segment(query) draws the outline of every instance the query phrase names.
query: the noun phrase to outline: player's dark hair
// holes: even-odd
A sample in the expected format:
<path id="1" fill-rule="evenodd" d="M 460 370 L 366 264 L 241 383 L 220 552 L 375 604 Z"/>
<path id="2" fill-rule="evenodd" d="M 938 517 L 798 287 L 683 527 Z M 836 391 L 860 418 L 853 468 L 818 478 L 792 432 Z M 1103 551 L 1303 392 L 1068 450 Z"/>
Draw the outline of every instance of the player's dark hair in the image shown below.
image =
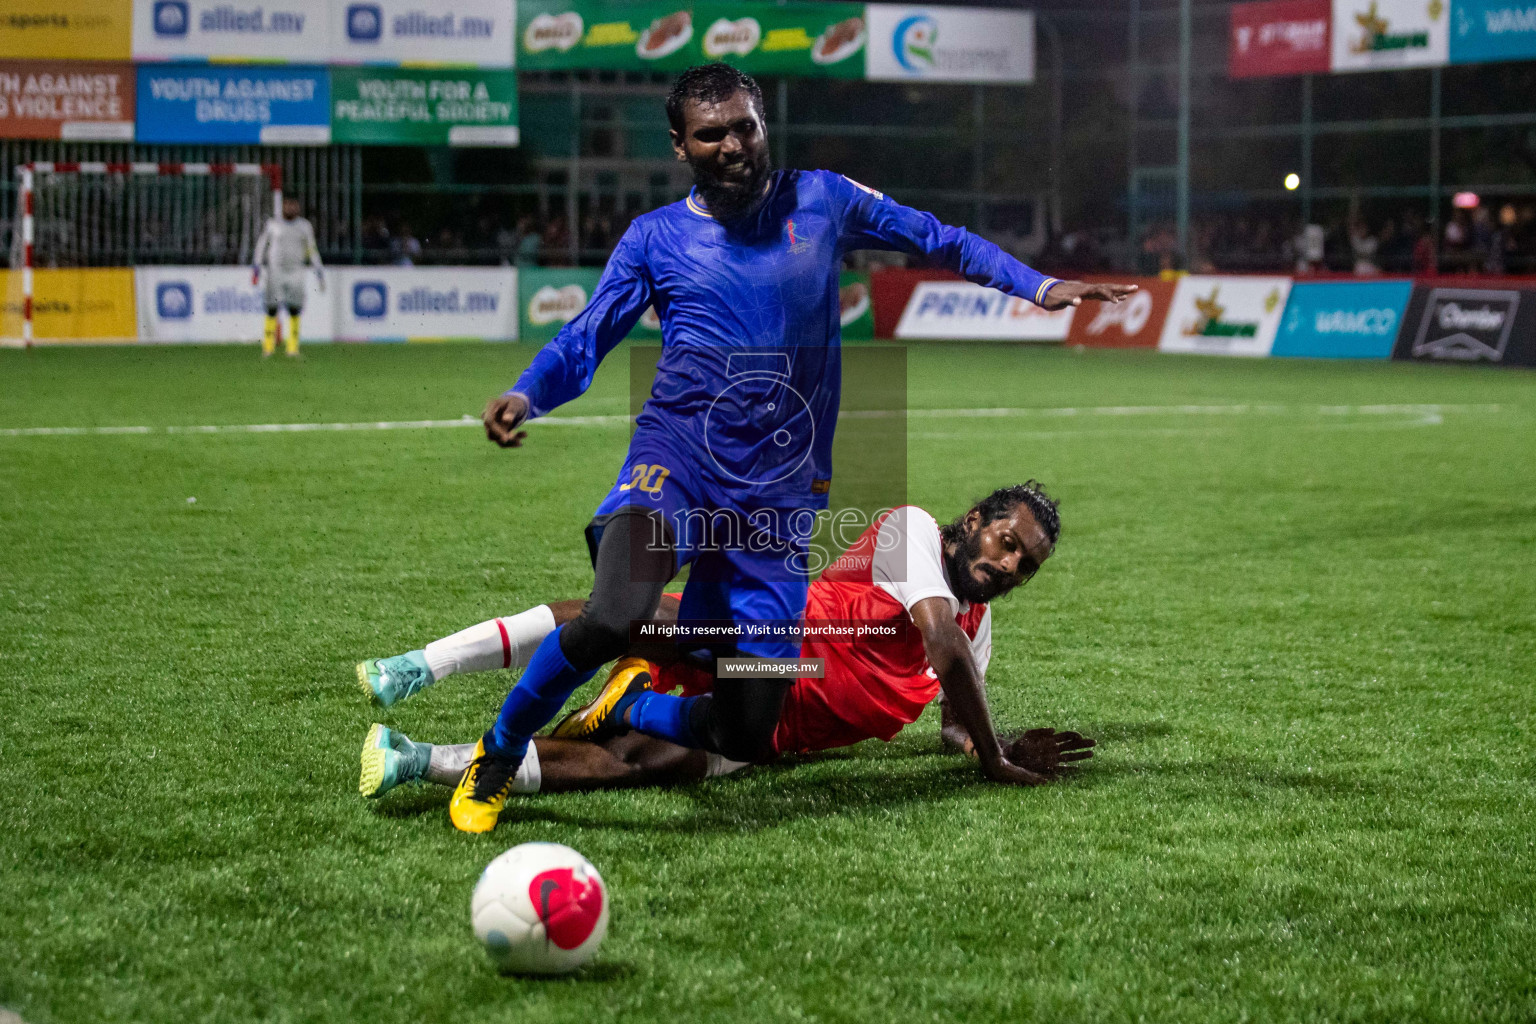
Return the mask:
<path id="1" fill-rule="evenodd" d="M 940 527 L 941 535 L 946 543 L 960 540 L 965 534 L 965 519 L 973 509 L 981 514 L 979 526 L 984 526 L 1009 514 L 1021 504 L 1026 507 L 1053 545 L 1057 542 L 1060 531 L 1059 502 L 1048 495 L 1041 484 L 1032 479 L 1021 484 L 1000 488 L 978 501 L 972 508 L 952 522 Z"/>
<path id="2" fill-rule="evenodd" d="M 760 116 L 764 111 L 762 90 L 752 77 L 725 63 L 717 62 L 689 67 L 676 78 L 665 104 L 670 127 L 680 134 L 685 131 L 684 107 L 688 100 L 713 104 L 722 102 L 741 90 L 746 92 Z"/>

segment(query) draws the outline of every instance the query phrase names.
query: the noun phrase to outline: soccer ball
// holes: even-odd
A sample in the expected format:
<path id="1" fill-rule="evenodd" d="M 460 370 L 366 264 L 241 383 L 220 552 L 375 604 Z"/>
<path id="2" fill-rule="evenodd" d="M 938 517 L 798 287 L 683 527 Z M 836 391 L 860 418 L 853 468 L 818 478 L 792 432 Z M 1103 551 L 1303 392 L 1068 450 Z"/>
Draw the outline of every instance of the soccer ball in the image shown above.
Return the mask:
<path id="1" fill-rule="evenodd" d="M 539 842 L 519 845 L 500 855 L 486 867 L 474 889 L 471 908 L 473 930 L 498 969 L 512 973 L 551 974 L 569 972 L 589 960 L 606 935 L 609 913 L 608 891 L 596 869 L 578 852 L 562 844 Z"/>

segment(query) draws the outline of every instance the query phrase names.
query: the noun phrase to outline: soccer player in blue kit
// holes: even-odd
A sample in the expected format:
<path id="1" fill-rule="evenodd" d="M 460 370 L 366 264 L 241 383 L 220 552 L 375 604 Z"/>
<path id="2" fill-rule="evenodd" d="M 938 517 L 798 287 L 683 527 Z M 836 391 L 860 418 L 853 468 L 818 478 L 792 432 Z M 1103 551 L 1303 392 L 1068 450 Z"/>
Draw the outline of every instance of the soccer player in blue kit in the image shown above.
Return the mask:
<path id="1" fill-rule="evenodd" d="M 503 447 L 520 447 L 523 423 L 581 395 L 599 364 L 652 305 L 663 324 L 663 346 L 650 398 L 639 415 L 619 479 L 586 529 L 596 577 L 583 613 L 545 637 L 487 733 L 450 801 L 450 818 L 461 831 L 492 830 L 531 738 L 603 664 L 626 653 L 631 623 L 651 620 L 667 582 L 689 565 L 678 621 L 795 622 L 803 615 L 808 583 L 804 556 L 817 510 L 826 508 L 841 381 L 839 275 L 843 254 L 856 248 L 898 250 L 1053 310 L 1093 299 L 1117 302 L 1135 286 L 1059 281 L 1026 267 L 991 243 L 830 171 L 770 171 L 760 89 L 751 78 L 723 63 L 690 68 L 678 78 L 666 103 L 674 150 L 694 171 L 696 185 L 685 200 L 638 217 L 620 240 L 588 305 L 539 353 L 511 390 L 490 403 L 484 417 L 489 438 Z M 685 699 L 630 685 L 599 696 L 596 726 L 629 729 L 740 761 L 756 761 L 771 741 L 790 678 L 721 680 L 712 694 Z M 364 682 L 376 695 L 408 693 L 427 666 L 404 662 L 415 654 L 375 663 Z M 733 642 L 734 653 L 752 657 L 797 658 L 801 639 L 743 636 Z M 1041 777 L 1003 760 L 988 774 L 997 781 L 1031 784 Z M 986 712 L 980 685 L 954 708 L 962 723 Z"/>

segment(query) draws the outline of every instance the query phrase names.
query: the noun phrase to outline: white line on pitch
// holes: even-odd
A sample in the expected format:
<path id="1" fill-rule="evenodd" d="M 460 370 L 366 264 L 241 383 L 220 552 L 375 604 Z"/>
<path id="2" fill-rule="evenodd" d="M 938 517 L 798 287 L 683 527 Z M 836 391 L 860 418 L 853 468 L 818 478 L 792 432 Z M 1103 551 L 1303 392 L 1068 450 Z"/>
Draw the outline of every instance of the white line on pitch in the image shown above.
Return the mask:
<path id="1" fill-rule="evenodd" d="M 1102 406 L 1096 407 L 935 409 L 845 411 L 839 418 L 862 419 L 906 417 L 912 419 L 1099 416 L 1110 417 L 1273 415 L 1296 413 L 1325 416 L 1382 415 L 1438 416 L 1445 413 L 1489 413 L 1502 411 L 1498 404 L 1420 404 L 1337 406 L 1293 406 L 1266 404 L 1235 405 Z M 289 433 L 444 429 L 480 427 L 480 419 L 467 415 L 458 419 L 357 422 L 144 426 L 38 427 L 0 429 L 0 437 L 184 434 Z M 609 426 L 629 424 L 631 417 L 623 415 L 595 415 L 591 416 L 549 416 L 533 421 L 536 425 L 563 426 Z"/>

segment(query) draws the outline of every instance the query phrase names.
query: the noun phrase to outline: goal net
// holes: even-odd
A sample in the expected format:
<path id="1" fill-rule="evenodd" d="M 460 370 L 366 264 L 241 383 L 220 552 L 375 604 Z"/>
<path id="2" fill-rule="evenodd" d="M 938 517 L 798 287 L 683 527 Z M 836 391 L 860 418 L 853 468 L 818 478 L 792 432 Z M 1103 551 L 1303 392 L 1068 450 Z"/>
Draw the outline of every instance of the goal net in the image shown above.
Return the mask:
<path id="1" fill-rule="evenodd" d="M 35 342 L 81 342 L 131 340 L 139 336 L 137 266 L 248 266 L 265 219 L 281 210 L 281 180 L 278 166 L 249 163 L 90 163 L 37 162 L 16 167 L 18 198 L 1 293 L 0 343 L 29 346 Z M 185 300 L 180 293 L 160 298 L 173 303 Z"/>

